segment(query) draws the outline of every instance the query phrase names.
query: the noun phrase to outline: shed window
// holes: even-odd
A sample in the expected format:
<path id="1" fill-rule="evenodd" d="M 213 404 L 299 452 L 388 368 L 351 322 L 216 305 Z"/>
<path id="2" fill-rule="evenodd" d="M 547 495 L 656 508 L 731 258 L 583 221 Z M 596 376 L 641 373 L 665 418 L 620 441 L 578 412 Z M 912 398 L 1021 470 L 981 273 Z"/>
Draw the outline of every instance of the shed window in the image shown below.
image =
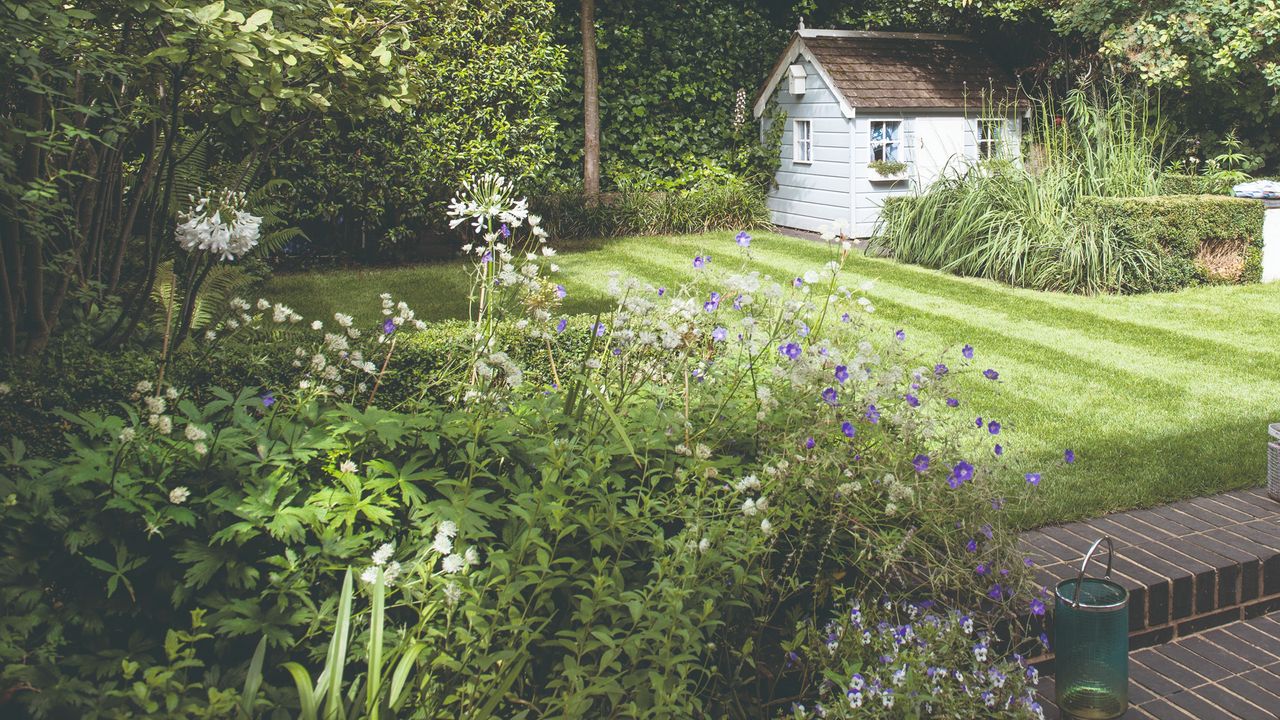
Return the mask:
<path id="1" fill-rule="evenodd" d="M 794 162 L 801 163 L 812 163 L 812 129 L 810 120 L 794 120 Z"/>
<path id="2" fill-rule="evenodd" d="M 979 158 L 983 160 L 999 157 L 1002 153 L 1005 127 L 1005 121 L 1001 119 L 979 119 L 978 124 L 979 135 L 978 140 L 978 150 Z"/>
<path id="3" fill-rule="evenodd" d="M 898 120 L 886 120 L 882 121 L 870 121 L 870 150 L 872 162 L 902 162 L 902 145 L 901 141 L 902 121 Z"/>

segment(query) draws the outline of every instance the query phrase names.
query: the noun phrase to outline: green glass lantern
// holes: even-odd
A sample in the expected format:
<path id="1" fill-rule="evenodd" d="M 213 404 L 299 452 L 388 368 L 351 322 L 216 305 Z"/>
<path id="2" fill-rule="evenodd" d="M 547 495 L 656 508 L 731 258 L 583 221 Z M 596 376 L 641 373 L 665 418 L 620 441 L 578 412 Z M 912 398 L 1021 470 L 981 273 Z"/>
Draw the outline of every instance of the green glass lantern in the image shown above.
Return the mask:
<path id="1" fill-rule="evenodd" d="M 1078 578 L 1061 581 L 1056 587 L 1054 623 L 1056 702 L 1064 717 L 1085 720 L 1108 720 L 1121 717 L 1128 708 L 1128 590 L 1110 580 L 1114 550 L 1111 538 L 1105 537 L 1094 542 L 1084 558 Z M 1091 558 L 1105 540 L 1107 547 L 1107 569 L 1103 578 L 1086 578 L 1085 573 Z"/>

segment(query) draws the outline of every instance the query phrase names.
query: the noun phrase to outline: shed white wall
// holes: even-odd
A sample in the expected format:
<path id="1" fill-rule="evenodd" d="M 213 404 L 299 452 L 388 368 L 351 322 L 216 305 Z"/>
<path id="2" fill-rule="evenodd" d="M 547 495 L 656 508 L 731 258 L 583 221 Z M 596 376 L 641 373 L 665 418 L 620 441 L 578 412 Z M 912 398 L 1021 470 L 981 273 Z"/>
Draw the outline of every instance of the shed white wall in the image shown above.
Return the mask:
<path id="1" fill-rule="evenodd" d="M 779 110 L 787 114 L 781 142 L 781 163 L 766 202 L 774 225 L 817 232 L 839 220 L 847 224 L 855 237 L 870 237 L 874 231 L 883 202 L 891 196 L 913 194 L 925 189 L 914 166 L 917 152 L 916 118 L 926 117 L 951 117 L 963 120 L 962 156 L 948 166 L 948 172 L 959 172 L 978 159 L 978 112 L 858 109 L 855 117 L 846 119 L 832 90 L 828 87 L 810 61 L 800 56 L 795 61 L 807 69 L 806 94 L 798 97 L 789 93 L 786 82 L 779 83 L 774 92 Z M 903 120 L 903 160 L 909 164 L 908 179 L 896 182 L 871 181 L 873 174 L 867 166 L 870 161 L 870 124 L 872 120 Z M 812 164 L 794 162 L 794 122 L 797 118 L 812 121 Z M 1020 146 L 1020 123 L 1014 115 L 1007 116 L 1007 150 L 1015 156 Z M 762 130 L 777 119 L 765 117 L 762 122 Z"/>
<path id="2" fill-rule="evenodd" d="M 796 62 L 804 65 L 807 73 L 806 92 L 803 96 L 792 96 L 784 83 L 780 83 L 774 93 L 780 111 L 786 112 L 786 125 L 782 136 L 781 163 L 776 178 L 777 186 L 768 194 L 767 203 L 773 224 L 816 232 L 838 220 L 851 223 L 850 174 L 850 121 L 842 114 L 836 97 L 810 62 L 800 57 Z M 799 119 L 812 121 L 812 164 L 796 163 L 794 159 L 794 122 Z"/>

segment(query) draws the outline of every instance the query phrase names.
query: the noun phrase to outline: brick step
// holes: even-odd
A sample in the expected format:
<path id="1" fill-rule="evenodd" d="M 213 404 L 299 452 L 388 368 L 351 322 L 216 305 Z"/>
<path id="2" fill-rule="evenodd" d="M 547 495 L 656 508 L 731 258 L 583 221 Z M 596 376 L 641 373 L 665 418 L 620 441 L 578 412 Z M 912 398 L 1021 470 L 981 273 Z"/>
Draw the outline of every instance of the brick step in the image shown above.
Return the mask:
<path id="1" fill-rule="evenodd" d="M 1129 659 L 1129 709 L 1123 717 L 1127 720 L 1266 720 L 1280 717 L 1280 612 L 1245 620 L 1238 620 L 1204 632 L 1133 652 Z M 1054 677 L 1042 677 L 1038 689 L 1039 699 L 1047 720 L 1066 718 L 1054 704 L 1055 692 Z"/>
<path id="2" fill-rule="evenodd" d="M 1077 576 L 1083 555 L 1097 538 L 1109 535 L 1116 546 L 1112 579 L 1129 589 L 1129 623 L 1131 651 L 1157 645 L 1233 622 L 1251 619 L 1280 610 L 1280 503 L 1268 497 L 1263 489 L 1249 489 L 1189 500 L 1155 508 L 1123 512 L 1091 520 L 1042 528 L 1020 535 L 1021 550 L 1036 562 L 1036 582 L 1052 590 L 1059 581 Z M 1105 552 L 1090 565 L 1090 575 L 1100 576 L 1105 568 Z M 1044 671 L 1052 671 L 1051 655 L 1034 660 Z"/>

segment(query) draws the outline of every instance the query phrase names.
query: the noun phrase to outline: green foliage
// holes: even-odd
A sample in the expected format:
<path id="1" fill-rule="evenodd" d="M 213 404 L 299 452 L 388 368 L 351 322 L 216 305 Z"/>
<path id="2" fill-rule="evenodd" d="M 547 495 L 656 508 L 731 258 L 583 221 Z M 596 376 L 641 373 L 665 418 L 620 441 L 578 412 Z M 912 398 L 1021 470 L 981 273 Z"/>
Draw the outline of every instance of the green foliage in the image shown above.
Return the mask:
<path id="1" fill-rule="evenodd" d="M 1229 195 L 1231 191 L 1231 184 L 1220 179 L 1211 176 L 1170 173 L 1164 173 L 1160 179 L 1160 188 L 1161 194 L 1168 195 Z"/>
<path id="2" fill-rule="evenodd" d="M 427 240 L 441 236 L 443 207 L 463 180 L 488 169 L 520 182 L 537 176 L 549 161 L 554 127 L 549 106 L 562 81 L 565 53 L 549 36 L 553 10 L 551 0 L 493 3 L 474 0 L 449 0 L 429 4 L 417 22 L 426 30 L 418 41 L 419 63 L 424 72 L 422 97 L 411 113 L 382 112 L 366 118 L 341 110 L 324 124 L 293 138 L 273 162 L 272 173 L 291 181 L 290 216 L 305 226 L 315 248 L 363 257 L 419 255 L 443 249 L 430 247 Z"/>
<path id="3" fill-rule="evenodd" d="M 1082 198 L 1077 211 L 1081 222 L 1097 227 L 1102 227 L 1126 241 L 1159 251 L 1161 269 L 1150 277 L 1151 290 L 1174 290 L 1201 282 L 1222 281 L 1246 283 L 1260 280 L 1260 262 L 1252 262 L 1253 257 L 1261 257 L 1263 210 L 1259 201 L 1210 195 L 1172 195 L 1140 198 Z"/>
<path id="4" fill-rule="evenodd" d="M 905 172 L 907 168 L 907 163 L 896 161 L 874 161 L 867 164 L 868 168 L 881 176 L 893 176 Z"/>
<path id="5" fill-rule="evenodd" d="M 577 192 L 551 193 L 533 198 L 531 204 L 534 211 L 542 216 L 550 235 L 560 240 L 594 239 L 635 235 L 660 235 L 730 229 L 751 229 L 767 226 L 769 217 L 763 191 L 733 176 L 701 180 L 682 190 L 657 191 L 627 190 L 606 194 L 592 202 Z"/>
<path id="6" fill-rule="evenodd" d="M 1108 225 L 1077 222 L 1077 208 L 1084 197 L 1150 195 L 1159 191 L 1166 130 L 1158 110 L 1144 94 L 1133 95 L 1115 83 L 1100 89 L 1088 87 L 1073 90 L 1062 104 L 1043 102 L 1037 107 L 1032 150 L 1022 164 L 980 165 L 940 179 L 919 197 L 887 206 L 872 245 L 901 260 L 966 275 L 989 278 L 1031 288 L 1089 294 L 1149 288 L 1160 261 L 1150 244 L 1116 232 Z"/>

